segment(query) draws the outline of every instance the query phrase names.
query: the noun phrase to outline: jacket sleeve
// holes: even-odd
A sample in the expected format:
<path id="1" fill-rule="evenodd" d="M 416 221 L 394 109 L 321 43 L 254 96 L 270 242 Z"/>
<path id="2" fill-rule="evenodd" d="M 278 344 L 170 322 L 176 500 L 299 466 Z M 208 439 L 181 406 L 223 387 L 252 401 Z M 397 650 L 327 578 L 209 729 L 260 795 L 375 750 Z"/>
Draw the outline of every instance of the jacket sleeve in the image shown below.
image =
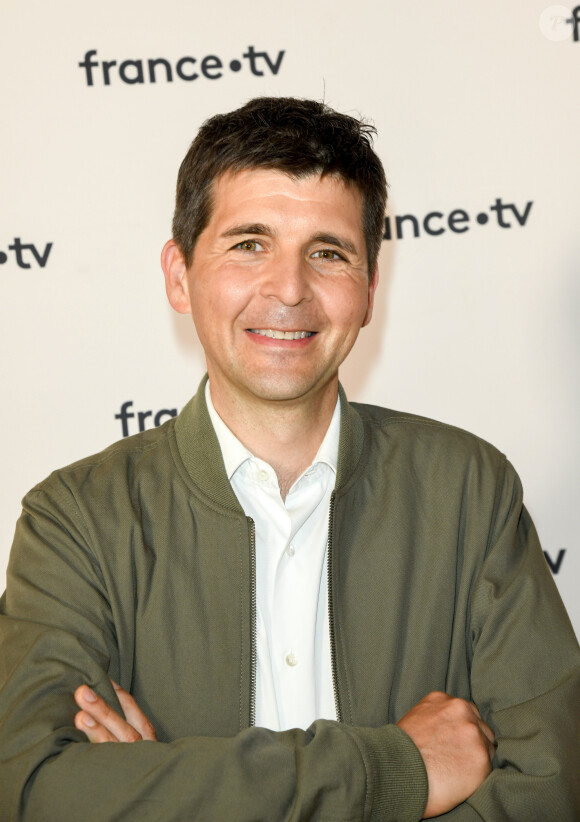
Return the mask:
<path id="1" fill-rule="evenodd" d="M 275 732 L 252 727 L 233 737 L 187 737 L 168 742 L 107 743 L 91 745 L 74 726 L 74 689 L 86 681 L 121 713 L 109 676 L 118 678 L 121 666 L 115 634 L 115 620 L 100 571 L 78 522 L 40 492 L 29 494 L 17 530 L 9 565 L 7 590 L 0 603 L 0 819 L 12 822 L 101 822 L 105 820 L 182 822 L 196 820 L 323 820 L 339 822 L 358 820 L 419 820 L 426 802 L 427 784 L 423 761 L 413 743 L 396 725 L 376 729 L 348 727 L 332 721 L 317 721 L 306 731 Z M 120 681 L 130 691 L 130 683 Z"/>
<path id="2" fill-rule="evenodd" d="M 489 534 L 488 551 L 471 597 L 470 640 L 472 649 L 471 682 L 473 700 L 496 735 L 497 749 L 492 772 L 471 798 L 444 817 L 452 822 L 510 822 L 514 820 L 530 822 L 577 822 L 580 818 L 580 650 L 571 625 L 542 552 L 534 526 L 523 504 L 521 483 L 508 462 L 503 483 L 497 489 L 495 516 Z"/>

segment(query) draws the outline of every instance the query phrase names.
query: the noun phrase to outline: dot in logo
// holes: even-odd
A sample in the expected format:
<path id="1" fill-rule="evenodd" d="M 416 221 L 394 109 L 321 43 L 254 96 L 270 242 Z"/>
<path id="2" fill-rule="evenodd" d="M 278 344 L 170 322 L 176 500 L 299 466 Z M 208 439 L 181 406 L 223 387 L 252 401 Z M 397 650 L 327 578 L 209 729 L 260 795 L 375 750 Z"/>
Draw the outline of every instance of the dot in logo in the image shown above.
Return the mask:
<path id="1" fill-rule="evenodd" d="M 6 263 L 8 258 L 5 252 L 1 252 L 0 250 L 0 264 L 2 264 Z"/>
<path id="2" fill-rule="evenodd" d="M 234 72 L 239 72 L 242 67 L 241 62 L 235 59 L 231 61 L 229 65 L 231 70 Z"/>
<path id="3" fill-rule="evenodd" d="M 553 5 L 546 8 L 539 16 L 539 27 L 542 34 L 548 39 L 554 41 L 562 41 L 570 38 L 572 33 L 572 26 L 570 21 L 572 16 L 570 9 L 562 5 Z"/>
<path id="4" fill-rule="evenodd" d="M 486 224 L 487 223 L 489 219 L 488 215 L 482 212 L 478 214 L 476 218 L 478 223 L 482 225 Z"/>

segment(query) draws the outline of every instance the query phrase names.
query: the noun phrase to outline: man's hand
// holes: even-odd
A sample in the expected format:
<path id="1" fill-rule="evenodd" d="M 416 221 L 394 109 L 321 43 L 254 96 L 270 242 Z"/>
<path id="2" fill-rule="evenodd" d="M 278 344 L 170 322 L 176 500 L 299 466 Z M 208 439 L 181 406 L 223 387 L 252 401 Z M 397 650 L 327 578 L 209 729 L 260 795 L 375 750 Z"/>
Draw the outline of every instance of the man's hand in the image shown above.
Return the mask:
<path id="1" fill-rule="evenodd" d="M 112 681 L 118 698 L 126 717 L 126 721 L 118 714 L 100 697 L 86 685 L 82 685 L 76 690 L 74 695 L 76 703 L 81 709 L 75 716 L 75 727 L 85 733 L 91 742 L 97 743 L 106 742 L 133 742 L 141 740 L 156 741 L 156 735 L 153 726 L 141 710 L 132 696 Z"/>
<path id="2" fill-rule="evenodd" d="M 419 750 L 425 763 L 428 779 L 428 799 L 423 818 L 426 819 L 446 813 L 468 798 L 480 785 L 491 771 L 491 763 L 495 750 L 493 732 L 482 719 L 477 708 L 473 703 L 438 692 L 432 692 L 425 697 L 397 723 L 411 738 Z"/>
<path id="3" fill-rule="evenodd" d="M 483 720 L 474 704 L 439 692 L 433 692 L 425 697 L 397 723 L 411 738 L 419 750 L 425 763 L 428 779 L 428 799 L 423 818 L 431 818 L 448 812 L 466 799 L 476 790 L 491 771 L 491 760 L 495 751 L 493 732 Z M 75 700 L 81 709 L 75 716 L 75 726 L 86 734 L 91 742 L 132 742 L 143 740 L 157 741 L 154 728 L 131 695 L 112 682 L 126 717 L 126 721 L 86 685 L 80 686 L 75 693 Z"/>

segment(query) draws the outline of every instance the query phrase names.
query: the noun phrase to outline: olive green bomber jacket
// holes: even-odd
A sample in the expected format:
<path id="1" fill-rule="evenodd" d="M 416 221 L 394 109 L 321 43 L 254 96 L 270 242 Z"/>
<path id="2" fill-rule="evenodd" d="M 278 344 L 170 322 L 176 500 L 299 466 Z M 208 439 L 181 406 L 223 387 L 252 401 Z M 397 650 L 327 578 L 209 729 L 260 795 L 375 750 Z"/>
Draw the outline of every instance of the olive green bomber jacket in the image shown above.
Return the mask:
<path id="1" fill-rule="evenodd" d="M 493 771 L 477 792 L 444 818 L 454 820 L 571 822 L 580 819 L 580 652 L 525 509 L 518 477 L 502 455 L 472 435 L 428 420 L 343 401 L 338 475 L 330 519 L 329 560 L 334 679 L 340 723 L 320 719 L 308 729 L 278 733 L 252 726 L 255 663 L 253 638 L 255 601 L 252 527 L 231 490 L 205 404 L 202 387 L 178 418 L 51 475 L 25 497 L 9 565 L 7 591 L 0 604 L 0 820 L 39 822 L 234 820 L 408 821 L 421 819 L 427 795 L 426 772 L 416 747 L 394 723 L 426 694 L 436 689 L 475 701 L 499 741 Z M 86 681 L 118 709 L 109 676 L 132 693 L 155 726 L 160 742 L 90 745 L 73 724 L 75 687 Z"/>

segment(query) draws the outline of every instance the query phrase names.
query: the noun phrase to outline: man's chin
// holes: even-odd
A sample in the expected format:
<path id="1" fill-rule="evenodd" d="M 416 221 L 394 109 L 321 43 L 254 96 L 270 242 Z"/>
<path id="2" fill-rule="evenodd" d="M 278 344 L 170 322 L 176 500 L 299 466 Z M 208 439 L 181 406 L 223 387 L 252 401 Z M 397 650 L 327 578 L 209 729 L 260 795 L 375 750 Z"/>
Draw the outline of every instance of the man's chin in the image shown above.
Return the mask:
<path id="1" fill-rule="evenodd" d="M 336 379 L 327 380 L 307 378 L 302 379 L 280 375 L 271 374 L 247 384 L 246 389 L 255 399 L 263 402 L 282 403 L 293 403 L 306 402 L 327 390 L 332 390 L 337 381 Z"/>

